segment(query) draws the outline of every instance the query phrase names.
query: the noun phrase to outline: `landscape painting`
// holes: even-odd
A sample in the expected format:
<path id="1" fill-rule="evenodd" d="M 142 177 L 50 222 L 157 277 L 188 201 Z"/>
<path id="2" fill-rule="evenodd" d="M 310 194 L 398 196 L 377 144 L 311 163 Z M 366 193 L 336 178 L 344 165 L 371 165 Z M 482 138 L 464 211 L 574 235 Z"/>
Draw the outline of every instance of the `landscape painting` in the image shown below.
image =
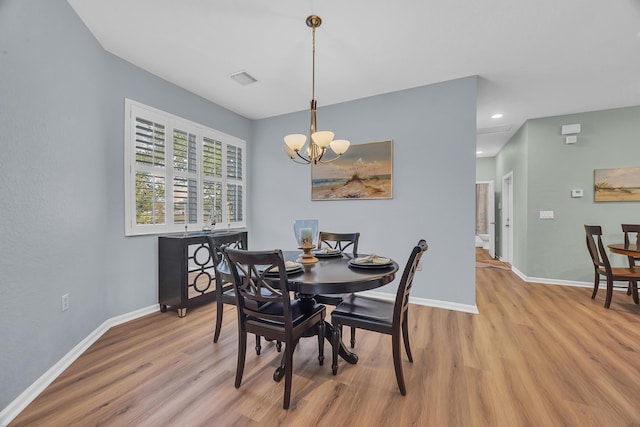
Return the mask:
<path id="1" fill-rule="evenodd" d="M 311 169 L 312 189 L 312 200 L 378 199 L 392 199 L 392 181 L 393 151 L 392 140 L 385 141 L 351 145 L 345 154 L 333 162 L 313 165 Z"/>
<path id="2" fill-rule="evenodd" d="M 596 202 L 619 201 L 640 201 L 640 167 L 630 167 L 628 168 L 602 169 L 596 169 L 594 173 L 594 199 Z"/>

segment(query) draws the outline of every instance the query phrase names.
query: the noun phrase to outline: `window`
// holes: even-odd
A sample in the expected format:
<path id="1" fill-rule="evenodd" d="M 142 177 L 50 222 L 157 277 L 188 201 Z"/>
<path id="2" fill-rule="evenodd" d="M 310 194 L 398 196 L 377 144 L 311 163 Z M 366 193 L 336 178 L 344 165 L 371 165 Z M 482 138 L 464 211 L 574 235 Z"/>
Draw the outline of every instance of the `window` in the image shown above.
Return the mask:
<path id="1" fill-rule="evenodd" d="M 246 154 L 245 141 L 125 98 L 125 221 L 125 235 L 133 235 L 175 232 L 199 230 L 212 222 L 227 224 L 234 228 L 246 227 L 246 178 L 244 174 Z"/>

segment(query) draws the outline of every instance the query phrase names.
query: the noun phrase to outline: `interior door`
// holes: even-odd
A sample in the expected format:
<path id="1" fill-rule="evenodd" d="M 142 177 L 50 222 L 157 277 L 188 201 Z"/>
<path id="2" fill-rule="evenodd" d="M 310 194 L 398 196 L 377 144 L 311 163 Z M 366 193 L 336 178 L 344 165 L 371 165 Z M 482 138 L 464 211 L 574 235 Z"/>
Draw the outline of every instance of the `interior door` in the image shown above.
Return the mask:
<path id="1" fill-rule="evenodd" d="M 501 202 L 502 208 L 501 213 L 502 211 L 502 248 L 501 257 L 502 261 L 512 264 L 513 258 L 513 173 L 511 172 L 502 177 L 502 198 Z"/>

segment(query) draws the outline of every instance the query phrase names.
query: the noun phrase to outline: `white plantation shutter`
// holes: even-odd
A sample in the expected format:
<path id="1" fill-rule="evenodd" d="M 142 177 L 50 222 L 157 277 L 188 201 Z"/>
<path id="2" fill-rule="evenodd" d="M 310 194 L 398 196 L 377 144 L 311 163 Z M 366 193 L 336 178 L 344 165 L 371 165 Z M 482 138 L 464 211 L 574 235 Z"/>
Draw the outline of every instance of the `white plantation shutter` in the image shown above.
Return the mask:
<path id="1" fill-rule="evenodd" d="M 137 224 L 147 224 L 152 225 L 165 223 L 165 213 L 164 204 L 166 199 L 165 190 L 165 178 L 162 172 L 165 165 L 165 125 L 136 115 L 135 119 L 135 165 L 136 171 L 134 185 L 136 208 L 136 215 L 135 219 Z"/>
<path id="2" fill-rule="evenodd" d="M 203 186 L 205 221 L 212 225 L 211 217 L 215 217 L 215 223 L 221 223 L 223 216 L 222 206 L 224 205 L 222 195 L 222 188 L 223 176 L 222 172 L 223 166 L 223 143 L 215 138 L 205 136 L 203 139 Z"/>
<path id="3" fill-rule="evenodd" d="M 228 215 L 231 222 L 241 222 L 244 220 L 243 191 L 244 184 L 243 175 L 243 151 L 242 147 L 232 145 L 228 144 L 226 148 L 227 190 L 227 195 Z"/>
<path id="4" fill-rule="evenodd" d="M 229 223 L 234 228 L 246 226 L 245 197 L 246 179 L 243 173 L 245 166 L 245 142 L 236 138 L 198 124 L 127 99 L 125 103 L 125 201 L 126 217 L 125 234 L 130 235 L 175 232 L 184 231 L 186 225 L 189 231 L 198 230 L 211 223 Z"/>

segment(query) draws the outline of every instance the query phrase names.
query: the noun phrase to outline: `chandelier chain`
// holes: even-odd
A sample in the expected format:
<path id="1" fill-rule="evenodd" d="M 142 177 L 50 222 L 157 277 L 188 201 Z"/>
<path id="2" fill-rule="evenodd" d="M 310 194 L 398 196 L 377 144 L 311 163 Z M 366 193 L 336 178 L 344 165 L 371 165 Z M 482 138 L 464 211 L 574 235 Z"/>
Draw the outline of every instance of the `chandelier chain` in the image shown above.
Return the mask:
<path id="1" fill-rule="evenodd" d="M 316 26 L 313 26 L 312 29 L 312 100 L 315 99 L 315 30 Z"/>

